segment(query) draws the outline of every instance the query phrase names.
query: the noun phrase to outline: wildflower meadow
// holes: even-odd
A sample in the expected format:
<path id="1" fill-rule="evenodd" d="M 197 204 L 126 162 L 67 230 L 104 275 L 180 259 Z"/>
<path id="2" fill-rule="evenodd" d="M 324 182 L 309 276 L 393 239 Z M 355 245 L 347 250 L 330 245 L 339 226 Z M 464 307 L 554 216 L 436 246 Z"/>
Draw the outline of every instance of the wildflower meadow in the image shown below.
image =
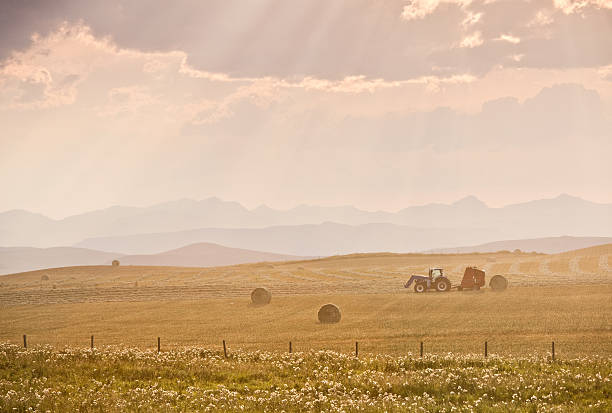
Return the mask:
<path id="1" fill-rule="evenodd" d="M 474 355 L 379 355 L 358 356 L 330 351 L 315 351 L 290 353 L 232 350 L 226 358 L 222 352 L 196 347 L 158 351 L 114 346 L 90 349 L 68 348 L 59 350 L 47 345 L 24 349 L 16 344 L 0 344 L 0 411 L 15 412 L 42 411 L 99 411 L 103 412 L 138 411 L 172 412 L 177 411 L 265 411 L 269 412 L 312 411 L 354 412 L 399 411 L 451 412 L 458 411 L 579 412 L 585 411 L 612 412 L 612 360 L 608 357 L 585 357 L 552 361 L 546 356 L 505 357 Z"/>

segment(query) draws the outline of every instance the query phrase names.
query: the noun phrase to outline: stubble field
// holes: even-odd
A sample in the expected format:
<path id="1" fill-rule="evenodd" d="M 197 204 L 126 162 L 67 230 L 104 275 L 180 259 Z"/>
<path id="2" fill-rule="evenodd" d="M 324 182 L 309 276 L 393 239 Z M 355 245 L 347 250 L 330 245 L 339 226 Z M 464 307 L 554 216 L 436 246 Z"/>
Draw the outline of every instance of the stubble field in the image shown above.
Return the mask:
<path id="1" fill-rule="evenodd" d="M 80 402 L 85 410 L 206 410 L 259 410 L 416 411 L 486 410 L 497 411 L 609 411 L 612 394 L 610 383 L 612 348 L 612 272 L 607 260 L 612 254 L 612 245 L 555 255 L 515 253 L 439 255 L 399 254 L 367 254 L 289 263 L 266 263 L 214 268 L 121 267 L 74 267 L 12 275 L 0 278 L 0 342 L 4 342 L 0 363 L 0 386 L 5 394 L 2 409 L 70 410 Z M 489 291 L 416 294 L 402 286 L 411 273 L 424 273 L 429 266 L 442 266 L 455 284 L 468 264 L 486 269 L 488 278 L 499 272 L 510 280 L 509 289 L 500 293 Z M 319 307 L 331 301 L 343 310 L 340 324 L 321 325 L 315 316 Z M 256 286 L 267 286 L 273 293 L 272 303 L 259 308 L 250 304 L 249 292 Z M 28 350 L 21 350 L 23 334 L 27 334 Z M 556 361 L 551 360 L 551 341 L 555 341 Z M 228 359 L 223 358 L 222 339 L 227 343 Z M 484 341 L 488 343 L 488 358 L 484 358 Z M 359 343 L 359 358 L 355 358 L 355 342 Z M 161 353 L 157 354 L 157 336 L 161 341 Z M 96 349 L 89 349 L 92 334 Z M 418 354 L 423 341 L 424 359 Z M 287 351 L 291 340 L 293 353 Z"/>

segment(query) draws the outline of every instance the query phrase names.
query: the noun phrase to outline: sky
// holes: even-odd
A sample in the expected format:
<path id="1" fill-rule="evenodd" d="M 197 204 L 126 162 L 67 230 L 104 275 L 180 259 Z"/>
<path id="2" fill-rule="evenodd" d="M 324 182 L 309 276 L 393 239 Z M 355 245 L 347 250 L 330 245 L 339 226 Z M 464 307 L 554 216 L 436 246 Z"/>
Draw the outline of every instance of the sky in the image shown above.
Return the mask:
<path id="1" fill-rule="evenodd" d="M 396 210 L 410 205 L 454 201 L 472 193 L 492 207 L 567 193 L 597 202 L 612 202 L 612 0 L 424 0 L 194 1 L 32 1 L 2 0 L 0 8 L 0 210 L 25 209 L 57 218 L 118 204 L 140 206 L 183 198 L 200 199 L 213 196 L 236 201 L 250 208 L 263 204 L 282 209 L 302 204 L 351 205 L 370 210 Z"/>

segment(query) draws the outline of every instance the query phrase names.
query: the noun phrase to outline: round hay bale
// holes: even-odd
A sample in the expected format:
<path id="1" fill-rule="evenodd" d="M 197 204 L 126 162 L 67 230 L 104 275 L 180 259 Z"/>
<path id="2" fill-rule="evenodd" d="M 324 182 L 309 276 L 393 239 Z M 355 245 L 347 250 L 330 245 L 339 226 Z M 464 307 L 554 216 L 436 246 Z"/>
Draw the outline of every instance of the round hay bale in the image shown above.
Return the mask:
<path id="1" fill-rule="evenodd" d="M 338 323 L 341 318 L 341 313 L 339 307 L 335 305 L 330 303 L 322 306 L 318 312 L 318 318 L 321 323 Z"/>
<path id="2" fill-rule="evenodd" d="M 258 305 L 262 305 L 269 304 L 271 300 L 271 293 L 267 288 L 259 287 L 253 290 L 251 294 L 251 299 L 253 304 Z"/>
<path id="3" fill-rule="evenodd" d="M 500 275 L 496 275 L 491 278 L 491 279 L 489 283 L 490 288 L 494 290 L 495 291 L 502 291 L 506 289 L 508 285 L 508 281 L 507 280 L 504 276 Z"/>
<path id="4" fill-rule="evenodd" d="M 49 279 L 48 275 L 42 275 L 41 277 L 41 281 L 48 281 Z"/>
<path id="5" fill-rule="evenodd" d="M 119 260 L 113 260 L 112 262 L 112 266 L 115 267 L 119 266 L 120 264 Z"/>

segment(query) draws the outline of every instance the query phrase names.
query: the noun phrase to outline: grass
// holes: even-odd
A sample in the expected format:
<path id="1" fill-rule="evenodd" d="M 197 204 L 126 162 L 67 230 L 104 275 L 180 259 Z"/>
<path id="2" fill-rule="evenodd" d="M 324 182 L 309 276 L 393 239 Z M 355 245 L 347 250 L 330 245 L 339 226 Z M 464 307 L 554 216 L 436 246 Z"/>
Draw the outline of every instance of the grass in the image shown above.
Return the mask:
<path id="1" fill-rule="evenodd" d="M 158 301 L 60 304 L 5 306 L 0 313 L 0 341 L 20 342 L 26 333 L 30 344 L 50 344 L 56 346 L 88 346 L 92 333 L 98 345 L 125 345 L 146 348 L 156 347 L 157 337 L 161 337 L 164 349 L 187 345 L 202 345 L 217 349 L 224 338 L 233 349 L 286 351 L 290 340 L 296 350 L 323 349 L 351 352 L 357 340 L 363 353 L 384 353 L 400 355 L 417 349 L 420 341 L 424 341 L 426 352 L 439 354 L 447 352 L 464 353 L 481 352 L 486 339 L 491 353 L 503 355 L 546 354 L 550 351 L 550 342 L 555 340 L 559 357 L 612 355 L 612 285 L 522 287 L 510 288 L 501 294 L 490 291 L 415 294 L 405 289 L 402 294 L 373 294 L 274 296 L 270 305 L 255 308 L 249 304 L 249 297 L 212 299 L 195 301 Z M 316 317 L 319 307 L 328 302 L 338 304 L 342 311 L 341 323 L 333 325 L 320 325 Z"/>
<path id="2" fill-rule="evenodd" d="M 606 412 L 612 409 L 612 362 L 610 358 L 589 357 L 555 362 L 536 356 L 516 358 L 445 355 L 424 357 L 379 355 L 359 358 L 329 351 L 286 354 L 263 352 L 233 352 L 227 360 L 221 353 L 200 348 L 185 348 L 159 353 L 130 348 L 68 349 L 57 351 L 47 347 L 25 350 L 11 344 L 0 344 L 0 411 L 151 411 L 160 412 L 201 410 L 206 411 L 418 411 L 439 412 L 454 411 L 581 412 L 585 411 Z"/>

